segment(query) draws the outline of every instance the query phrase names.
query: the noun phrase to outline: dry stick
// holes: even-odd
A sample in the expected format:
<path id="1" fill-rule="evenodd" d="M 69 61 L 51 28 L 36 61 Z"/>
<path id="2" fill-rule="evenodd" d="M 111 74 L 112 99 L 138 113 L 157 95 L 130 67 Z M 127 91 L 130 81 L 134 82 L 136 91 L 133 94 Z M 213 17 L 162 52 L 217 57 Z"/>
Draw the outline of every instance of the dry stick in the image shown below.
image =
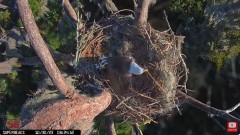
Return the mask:
<path id="1" fill-rule="evenodd" d="M 238 107 L 240 106 L 240 103 L 238 104 L 234 107 L 227 111 L 228 110 L 223 110 L 217 109 L 213 107 L 207 105 L 187 95 L 181 91 L 177 91 L 177 95 L 180 99 L 193 106 L 201 110 L 206 112 L 212 116 L 216 116 L 220 117 L 229 121 L 233 121 L 240 122 L 240 119 L 235 117 L 236 116 L 231 116 L 233 115 L 226 113 L 229 112 L 230 112 L 234 110 Z"/>
<path id="2" fill-rule="evenodd" d="M 230 113 L 237 109 L 240 105 L 240 102 L 233 107 L 224 111 L 227 113 Z"/>
<path id="3" fill-rule="evenodd" d="M 182 61 L 182 64 L 184 68 L 185 73 L 184 88 L 184 89 L 187 94 L 187 88 L 186 87 L 188 79 L 188 72 L 189 74 L 188 69 L 184 60 L 181 53 L 181 44 L 176 42 L 176 38 L 173 31 L 172 30 L 172 29 L 168 20 L 167 15 L 164 9 L 163 13 L 164 11 L 165 21 L 166 21 L 169 28 L 172 36 L 173 36 L 174 40 L 175 44 L 176 43 L 180 60 Z M 175 45 L 174 47 L 176 47 Z M 176 51 L 176 48 L 175 49 Z"/>
<path id="4" fill-rule="evenodd" d="M 40 33 L 34 19 L 32 12 L 30 8 L 27 0 L 17 0 L 16 2 L 18 7 L 20 16 L 23 22 L 24 27 L 26 30 L 29 36 L 29 38 L 35 51 L 43 63 L 49 75 L 53 82 L 62 94 L 69 98 L 77 97 L 78 98 L 81 100 L 85 100 L 85 98 L 81 96 L 75 91 L 68 86 L 65 80 L 62 76 L 52 57 L 52 56 L 48 48 L 40 34 Z"/>
<path id="5" fill-rule="evenodd" d="M 77 47 L 81 46 L 80 45 L 79 40 L 79 34 L 80 36 L 79 32 L 80 28 L 79 29 L 80 24 L 79 26 L 80 21 L 79 8 L 79 1 L 77 1 L 77 7 L 78 5 L 77 14 L 77 21 L 76 34 L 76 38 L 75 38 L 77 43 Z M 79 58 L 78 60 L 79 55 L 79 51 L 76 51 L 76 54 L 75 61 L 73 62 L 78 63 Z"/>
<path id="6" fill-rule="evenodd" d="M 130 90 L 139 95 L 148 99 L 150 99 L 156 101 L 157 101 L 157 100 L 148 96 L 143 94 L 136 91 L 131 88 L 130 89 Z"/>

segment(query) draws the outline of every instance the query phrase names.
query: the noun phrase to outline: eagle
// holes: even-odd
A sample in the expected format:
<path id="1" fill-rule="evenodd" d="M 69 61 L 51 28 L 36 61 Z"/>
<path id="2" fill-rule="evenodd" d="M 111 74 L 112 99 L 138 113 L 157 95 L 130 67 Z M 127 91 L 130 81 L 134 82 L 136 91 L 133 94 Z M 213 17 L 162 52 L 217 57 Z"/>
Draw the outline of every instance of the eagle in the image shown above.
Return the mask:
<path id="1" fill-rule="evenodd" d="M 135 61 L 133 57 L 127 56 L 117 56 L 109 57 L 103 56 L 99 58 L 98 62 L 99 63 L 95 65 L 97 69 L 101 69 L 99 70 L 106 68 L 118 74 L 119 76 L 130 77 L 132 76 L 132 74 L 136 75 L 140 75 L 148 71 L 148 69 L 140 67 Z"/>

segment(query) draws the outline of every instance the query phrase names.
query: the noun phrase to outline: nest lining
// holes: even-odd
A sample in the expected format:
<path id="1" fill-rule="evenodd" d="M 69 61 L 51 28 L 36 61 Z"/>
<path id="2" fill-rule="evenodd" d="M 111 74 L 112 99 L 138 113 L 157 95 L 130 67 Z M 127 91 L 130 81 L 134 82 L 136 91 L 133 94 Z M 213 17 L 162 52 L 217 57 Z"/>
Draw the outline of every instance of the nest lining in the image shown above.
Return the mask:
<path id="1" fill-rule="evenodd" d="M 175 36 L 170 30 L 162 32 L 155 30 L 149 25 L 142 27 L 135 27 L 133 24 L 133 16 L 124 16 L 115 14 L 107 18 L 103 19 L 98 22 L 94 23 L 88 28 L 82 31 L 77 48 L 76 59 L 76 70 L 79 74 L 78 78 L 79 82 L 75 87 L 84 91 L 84 84 L 89 83 L 107 89 L 109 89 L 114 97 L 110 109 L 110 114 L 118 115 L 125 119 L 129 120 L 132 122 L 140 122 L 153 121 L 154 116 L 159 115 L 165 115 L 170 114 L 173 108 L 177 107 L 176 100 L 177 100 L 176 91 L 178 89 L 178 85 L 183 76 L 186 76 L 186 69 L 184 61 L 182 59 L 182 55 L 180 50 L 180 46 L 183 41 L 183 37 Z M 139 76 L 134 76 L 130 78 L 124 78 L 106 70 L 101 71 L 97 71 L 94 66 L 97 62 L 98 58 L 104 55 L 109 57 L 114 56 L 133 56 L 138 64 L 143 66 L 149 69 L 150 71 Z"/>

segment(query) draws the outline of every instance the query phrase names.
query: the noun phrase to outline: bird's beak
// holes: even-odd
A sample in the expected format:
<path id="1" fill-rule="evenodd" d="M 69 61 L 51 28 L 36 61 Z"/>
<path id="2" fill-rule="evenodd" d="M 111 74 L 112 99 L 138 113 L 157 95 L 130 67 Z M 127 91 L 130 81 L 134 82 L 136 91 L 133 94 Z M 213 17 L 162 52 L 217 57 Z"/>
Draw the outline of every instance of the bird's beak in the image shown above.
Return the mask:
<path id="1" fill-rule="evenodd" d="M 142 71 L 147 72 L 148 72 L 148 68 L 147 70 L 146 68 Z"/>

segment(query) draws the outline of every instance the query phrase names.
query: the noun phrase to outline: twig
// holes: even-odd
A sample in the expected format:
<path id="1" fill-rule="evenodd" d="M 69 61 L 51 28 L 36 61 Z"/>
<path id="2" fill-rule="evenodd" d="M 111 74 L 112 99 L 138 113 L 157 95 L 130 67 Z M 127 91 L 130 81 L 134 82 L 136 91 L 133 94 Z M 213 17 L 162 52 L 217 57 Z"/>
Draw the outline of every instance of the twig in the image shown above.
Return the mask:
<path id="1" fill-rule="evenodd" d="M 178 90 L 177 92 L 177 96 L 180 97 L 178 98 L 193 106 L 199 109 L 208 113 L 212 116 L 216 116 L 220 117 L 229 121 L 233 121 L 240 122 L 240 119 L 225 112 L 227 111 L 223 110 L 220 110 L 213 107 L 207 105 L 189 96 L 182 92 L 183 91 Z M 237 107 L 233 107 L 234 109 L 231 108 L 231 110 L 233 110 L 239 106 L 240 102 L 237 106 Z"/>
<path id="2" fill-rule="evenodd" d="M 174 33 L 172 29 L 168 20 L 168 17 L 164 9 L 163 11 L 165 18 L 165 20 L 168 26 L 169 30 L 170 31 L 173 36 L 174 34 Z"/>
<path id="3" fill-rule="evenodd" d="M 116 107 L 117 109 L 120 105 L 125 104 L 123 103 L 131 98 L 133 97 L 128 97 L 126 98 L 119 103 Z"/>
<path id="4" fill-rule="evenodd" d="M 229 114 L 230 113 L 234 111 L 240 106 L 240 101 L 239 103 L 232 107 L 232 108 L 225 110 L 225 112 Z"/>
<path id="5" fill-rule="evenodd" d="M 136 91 L 131 88 L 130 89 L 130 90 L 139 95 L 148 99 L 150 99 L 156 101 L 158 100 L 155 99 L 140 93 Z"/>
<path id="6" fill-rule="evenodd" d="M 8 6 L 1 4 L 0 5 L 0 9 L 5 9 L 10 8 Z"/>
<path id="7" fill-rule="evenodd" d="M 182 62 L 182 63 L 184 70 L 185 74 L 183 75 L 185 75 L 184 86 L 185 93 L 187 93 L 187 89 L 186 86 L 188 79 L 188 69 L 184 60 L 181 53 L 181 44 L 182 40 L 180 43 L 176 41 L 176 36 L 174 34 L 174 32 L 173 32 L 169 22 L 167 18 L 167 15 L 164 9 L 163 13 L 164 11 L 165 21 L 166 21 L 169 28 L 170 32 L 174 39 L 175 45 L 176 43 L 175 49 L 176 51 L 176 46 L 177 46 L 179 57 Z M 175 51 L 174 54 L 175 56 Z"/>
<path id="8" fill-rule="evenodd" d="M 217 119 L 213 117 L 214 118 L 212 118 L 214 122 L 218 124 L 223 130 L 224 131 L 226 131 L 225 125 L 224 127 L 223 124 L 220 123 Z"/>

